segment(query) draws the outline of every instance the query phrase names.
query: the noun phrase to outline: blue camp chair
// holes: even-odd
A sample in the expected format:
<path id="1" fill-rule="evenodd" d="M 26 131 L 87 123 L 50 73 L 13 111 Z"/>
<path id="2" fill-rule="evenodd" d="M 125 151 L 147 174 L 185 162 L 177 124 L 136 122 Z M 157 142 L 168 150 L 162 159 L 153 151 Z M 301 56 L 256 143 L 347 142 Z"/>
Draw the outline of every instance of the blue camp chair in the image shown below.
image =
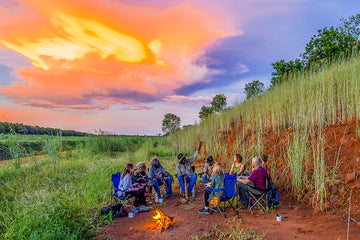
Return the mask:
<path id="1" fill-rule="evenodd" d="M 114 185 L 110 187 L 115 190 L 113 191 L 111 191 L 111 195 L 115 203 L 120 203 L 125 207 L 130 206 L 130 202 L 132 201 L 133 196 L 130 194 L 126 194 L 125 196 L 121 196 L 121 192 L 119 188 L 121 177 L 121 173 L 119 172 L 115 174 L 112 174 L 111 176 L 113 184 Z"/>
<path id="2" fill-rule="evenodd" d="M 212 190 L 208 188 L 204 188 L 207 190 L 214 192 L 220 191 L 219 197 L 215 197 L 208 203 L 214 205 L 223 217 L 226 218 L 226 217 L 232 207 L 236 214 L 238 214 L 238 203 L 237 198 L 236 185 L 237 173 L 235 173 L 231 175 L 227 174 L 224 174 L 223 185 L 220 189 L 216 189 Z"/>

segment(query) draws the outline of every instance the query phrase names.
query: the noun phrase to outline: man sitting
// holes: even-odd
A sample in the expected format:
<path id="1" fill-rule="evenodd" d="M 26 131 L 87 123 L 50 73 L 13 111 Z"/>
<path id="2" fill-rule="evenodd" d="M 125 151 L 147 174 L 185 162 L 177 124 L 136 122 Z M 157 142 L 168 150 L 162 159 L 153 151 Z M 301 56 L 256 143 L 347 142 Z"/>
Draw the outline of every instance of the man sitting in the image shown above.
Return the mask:
<path id="1" fill-rule="evenodd" d="M 162 199 L 163 197 L 160 192 L 160 190 L 159 186 L 163 185 L 164 183 L 166 186 L 166 197 L 169 198 L 173 198 L 172 191 L 172 185 L 171 185 L 174 180 L 170 173 L 166 171 L 162 165 L 160 163 L 158 158 L 156 157 L 155 157 L 151 159 L 151 165 L 149 169 L 149 178 L 152 180 L 153 186 L 156 192 L 155 202 L 159 202 L 159 198 Z"/>
<path id="2" fill-rule="evenodd" d="M 244 179 L 242 178 L 238 178 L 237 181 L 237 187 L 239 195 L 239 202 L 245 205 L 247 205 L 249 201 L 248 191 L 250 191 L 255 194 L 258 195 L 264 192 L 265 192 L 266 186 L 266 178 L 267 174 L 265 169 L 262 167 L 262 163 L 259 157 L 254 157 L 252 160 L 252 165 L 253 169 L 254 169 L 252 173 L 249 177 Z"/>
<path id="3" fill-rule="evenodd" d="M 207 160 L 204 166 L 203 173 L 204 171 L 202 178 L 203 176 L 203 179 L 204 185 L 208 183 L 211 179 L 212 171 L 213 171 L 213 167 L 216 163 L 213 158 L 214 157 L 210 156 L 207 159 Z"/>
<path id="4" fill-rule="evenodd" d="M 191 164 L 195 161 L 199 154 L 199 152 L 201 148 L 202 143 L 200 141 L 198 149 L 191 158 L 186 158 L 186 153 L 185 155 L 181 153 L 178 156 L 179 161 L 176 167 L 179 182 L 182 193 L 185 193 L 185 186 L 188 182 L 189 184 L 188 189 L 188 193 L 192 192 L 192 193 L 192 197 L 195 197 L 195 192 L 193 192 L 192 191 L 194 186 L 196 182 L 197 176 L 194 172 L 191 166 Z M 184 177 L 186 180 L 186 182 L 184 182 Z"/>

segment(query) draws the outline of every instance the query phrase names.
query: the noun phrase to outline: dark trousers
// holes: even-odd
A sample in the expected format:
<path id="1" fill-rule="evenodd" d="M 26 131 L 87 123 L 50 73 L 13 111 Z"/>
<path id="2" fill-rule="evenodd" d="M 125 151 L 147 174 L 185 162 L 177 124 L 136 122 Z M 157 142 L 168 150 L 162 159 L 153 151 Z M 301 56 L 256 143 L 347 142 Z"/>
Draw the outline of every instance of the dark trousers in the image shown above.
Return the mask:
<path id="1" fill-rule="evenodd" d="M 210 191 L 206 189 L 205 188 L 204 198 L 205 202 L 205 206 L 208 207 L 209 205 L 209 201 L 208 201 L 210 193 L 212 192 Z"/>
<path id="2" fill-rule="evenodd" d="M 130 194 L 134 196 L 135 198 L 133 205 L 133 206 L 138 207 L 141 205 L 146 205 L 146 199 L 144 195 L 144 190 L 142 189 L 139 190 L 127 192 Z"/>
<path id="3" fill-rule="evenodd" d="M 237 182 L 237 188 L 241 204 L 248 204 L 249 200 L 249 196 L 248 191 L 252 191 L 251 192 L 257 195 L 261 194 L 261 192 L 257 189 L 253 187 L 252 183 L 246 184 L 240 183 L 242 182 Z"/>

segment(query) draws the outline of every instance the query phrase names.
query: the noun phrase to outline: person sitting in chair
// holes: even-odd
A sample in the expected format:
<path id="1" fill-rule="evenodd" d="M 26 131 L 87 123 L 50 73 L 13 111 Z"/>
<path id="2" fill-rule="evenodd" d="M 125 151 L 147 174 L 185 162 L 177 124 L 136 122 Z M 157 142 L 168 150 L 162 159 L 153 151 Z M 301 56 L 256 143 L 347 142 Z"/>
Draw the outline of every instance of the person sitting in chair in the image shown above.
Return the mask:
<path id="1" fill-rule="evenodd" d="M 138 162 L 136 166 L 134 173 L 133 171 L 133 176 L 132 180 L 133 186 L 139 187 L 139 188 L 144 190 L 144 196 L 147 197 L 152 196 L 152 183 L 149 179 L 146 173 L 146 163 L 144 162 Z M 152 204 L 152 202 L 146 200 L 147 205 L 148 204 Z"/>
<path id="2" fill-rule="evenodd" d="M 160 192 L 160 190 L 159 186 L 160 186 L 164 184 L 166 185 L 166 197 L 169 198 L 173 198 L 172 189 L 172 182 L 174 181 L 172 175 L 164 169 L 164 168 L 160 163 L 159 159 L 157 157 L 153 157 L 150 162 L 151 162 L 151 165 L 149 169 L 149 177 L 151 180 L 153 184 L 155 191 L 156 191 L 155 202 L 159 202 L 159 198 L 162 199 L 163 197 Z"/>
<path id="3" fill-rule="evenodd" d="M 191 166 L 191 164 L 195 161 L 199 154 L 199 152 L 201 148 L 202 143 L 200 141 L 198 149 L 194 154 L 192 157 L 188 158 L 185 157 L 188 155 L 180 153 L 177 157 L 179 161 L 176 167 L 179 182 L 182 193 L 185 193 L 185 186 L 188 182 L 189 184 L 188 189 L 188 193 L 192 192 L 192 198 L 193 197 L 195 197 L 195 192 L 193 192 L 192 191 L 197 179 L 197 175 L 194 172 Z M 186 180 L 186 182 L 184 182 L 184 177 Z"/>
<path id="4" fill-rule="evenodd" d="M 268 156 L 264 154 L 259 157 L 262 163 L 262 167 L 265 168 L 266 172 L 267 171 L 267 167 L 268 169 L 267 164 Z"/>
<path id="5" fill-rule="evenodd" d="M 134 196 L 135 196 L 135 200 L 133 204 L 133 206 L 131 210 L 133 213 L 137 213 L 140 211 L 147 211 L 150 209 L 145 206 L 146 202 L 146 200 L 144 194 L 144 190 L 139 188 L 134 188 L 132 184 L 131 178 L 131 174 L 132 174 L 134 170 L 133 166 L 134 167 L 132 163 L 128 163 L 125 167 L 121 176 L 119 187 L 120 192 L 124 195 L 126 194 L 130 194 Z"/>
<path id="6" fill-rule="evenodd" d="M 266 188 L 266 178 L 267 174 L 265 169 L 262 166 L 262 165 L 261 161 L 259 157 L 254 157 L 252 160 L 252 166 L 254 170 L 253 171 L 249 177 L 244 179 L 240 178 L 237 179 L 237 187 L 239 195 L 239 202 L 242 204 L 247 205 L 249 201 L 249 197 L 247 192 L 250 191 L 255 194 L 258 195 L 264 192 Z"/>
<path id="7" fill-rule="evenodd" d="M 239 176 L 243 173 L 245 169 L 245 165 L 242 162 L 242 156 L 239 154 L 235 154 L 234 157 L 234 161 L 232 165 L 231 164 L 231 168 L 229 174 L 230 175 L 231 175 L 236 172 L 237 174 L 237 176 Z"/>
<path id="8" fill-rule="evenodd" d="M 216 163 L 213 158 L 214 157 L 210 156 L 207 159 L 207 160 L 204 166 L 203 173 L 204 171 L 202 178 L 203 176 L 203 180 L 205 186 L 211 179 L 211 175 L 212 175 L 213 168 Z"/>
<path id="9" fill-rule="evenodd" d="M 213 190 L 218 189 L 222 187 L 224 171 L 221 163 L 216 163 L 213 168 L 213 173 L 211 183 L 208 183 L 204 186 L 208 188 L 209 189 L 205 189 L 204 199 L 205 201 L 205 207 L 197 212 L 200 213 L 205 214 L 209 214 L 211 213 L 209 209 L 209 202 L 215 197 L 220 197 L 220 191 L 210 191 Z M 214 208 L 213 211 L 217 211 Z"/>

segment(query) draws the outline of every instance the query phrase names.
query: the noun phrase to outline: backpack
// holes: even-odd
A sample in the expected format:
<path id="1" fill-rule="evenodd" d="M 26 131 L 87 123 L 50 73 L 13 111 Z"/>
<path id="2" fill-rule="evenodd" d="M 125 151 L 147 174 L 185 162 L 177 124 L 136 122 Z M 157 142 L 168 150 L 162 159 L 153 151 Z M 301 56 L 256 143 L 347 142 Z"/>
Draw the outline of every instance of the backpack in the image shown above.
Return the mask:
<path id="1" fill-rule="evenodd" d="M 272 180 L 270 176 L 267 176 L 268 180 L 268 206 L 271 208 L 275 208 L 279 206 L 279 194 L 278 190 L 277 190 L 275 185 L 272 181 Z"/>
<path id="2" fill-rule="evenodd" d="M 108 215 L 112 210 L 113 218 L 114 219 L 120 217 L 120 218 L 123 217 L 127 216 L 128 214 L 123 205 L 121 204 L 113 204 L 115 205 L 110 205 L 106 206 L 101 209 L 101 214 L 104 215 Z"/>

